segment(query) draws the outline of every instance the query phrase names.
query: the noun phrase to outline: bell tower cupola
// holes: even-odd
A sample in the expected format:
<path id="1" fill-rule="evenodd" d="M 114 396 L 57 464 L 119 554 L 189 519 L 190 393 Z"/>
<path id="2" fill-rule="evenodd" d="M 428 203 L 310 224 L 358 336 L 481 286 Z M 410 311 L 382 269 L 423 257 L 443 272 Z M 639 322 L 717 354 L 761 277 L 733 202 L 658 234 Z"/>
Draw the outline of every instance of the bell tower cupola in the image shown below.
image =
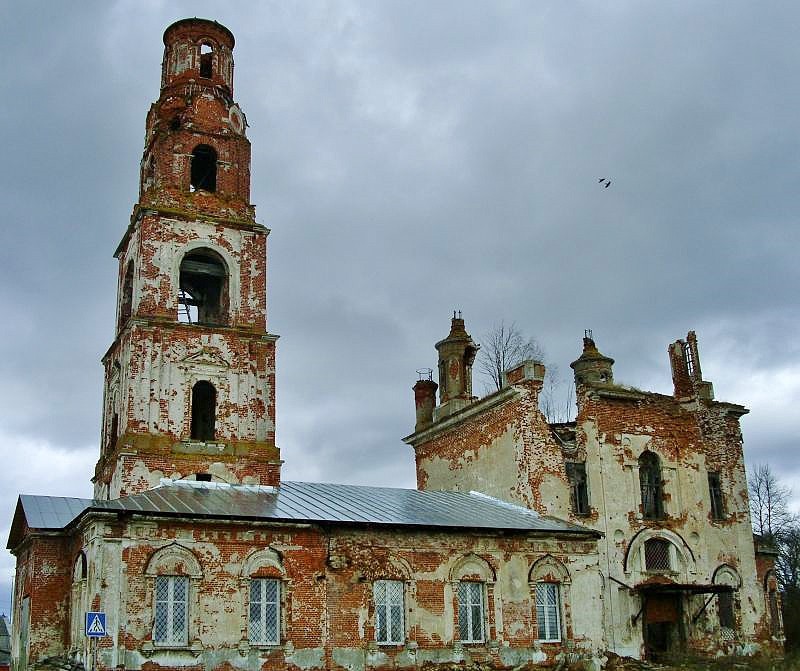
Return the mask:
<path id="1" fill-rule="evenodd" d="M 233 98 L 233 33 L 215 21 L 192 18 L 175 22 L 164 32 L 164 55 L 159 96 L 147 114 L 138 203 L 115 254 L 119 264 L 115 339 L 104 358 L 105 380 L 101 451 L 94 477 L 96 498 L 112 498 L 153 488 L 164 478 L 214 480 L 231 484 L 278 485 L 281 461 L 275 442 L 275 336 L 267 331 L 267 294 L 266 265 L 268 229 L 256 221 L 254 207 L 250 202 L 250 147 L 245 116 Z"/>
<path id="2" fill-rule="evenodd" d="M 250 145 L 246 137 L 246 118 L 233 98 L 233 57 L 234 37 L 228 29 L 216 22 L 193 18 L 178 21 L 165 30 L 160 97 L 150 108 L 146 124 L 146 142 L 141 169 L 140 199 L 143 204 L 177 205 L 190 210 L 223 215 L 252 216 L 249 200 Z"/>

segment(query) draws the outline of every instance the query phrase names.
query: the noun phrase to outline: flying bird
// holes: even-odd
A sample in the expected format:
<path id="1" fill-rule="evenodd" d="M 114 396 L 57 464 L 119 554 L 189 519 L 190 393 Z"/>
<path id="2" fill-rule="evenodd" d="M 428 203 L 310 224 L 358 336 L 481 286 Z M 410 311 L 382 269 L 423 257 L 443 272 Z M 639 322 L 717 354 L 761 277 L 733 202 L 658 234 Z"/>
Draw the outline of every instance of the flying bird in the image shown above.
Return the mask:
<path id="1" fill-rule="evenodd" d="M 604 183 L 604 188 L 608 188 L 611 184 L 611 180 L 603 177 L 602 177 L 598 179 L 598 183 Z"/>

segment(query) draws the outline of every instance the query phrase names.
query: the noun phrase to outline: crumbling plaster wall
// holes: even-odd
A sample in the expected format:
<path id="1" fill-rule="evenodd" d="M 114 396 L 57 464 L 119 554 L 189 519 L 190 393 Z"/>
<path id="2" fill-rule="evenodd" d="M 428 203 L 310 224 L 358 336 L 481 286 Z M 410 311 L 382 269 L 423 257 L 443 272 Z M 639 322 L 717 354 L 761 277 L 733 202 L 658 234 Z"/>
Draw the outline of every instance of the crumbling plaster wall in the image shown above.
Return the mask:
<path id="1" fill-rule="evenodd" d="M 691 621 L 709 595 L 687 597 L 690 612 L 685 620 L 691 646 L 698 650 L 731 652 L 736 644 L 754 641 L 757 623 L 763 619 L 763 598 L 757 582 L 738 419 L 732 419 L 725 404 L 682 404 L 671 397 L 654 394 L 639 394 L 637 399 L 613 400 L 588 391 L 580 397 L 576 440 L 586 451 L 590 504 L 598 515 L 586 522 L 606 535 L 600 549 L 606 556 L 609 575 L 630 586 L 649 579 L 640 554 L 642 534 L 666 537 L 687 556 L 684 562 L 678 555 L 675 582 L 712 583 L 716 570 L 725 564 L 735 569 L 742 582 L 736 602 L 738 639 L 726 646 L 720 639 L 715 598 L 697 623 Z M 650 521 L 642 517 L 638 460 L 644 450 L 654 451 L 661 460 L 665 519 Z M 642 644 L 640 628 L 632 628 L 627 624 L 641 606 L 641 600 L 615 584 L 608 590 L 618 624 L 612 632 L 617 651 L 627 654 L 639 654 Z M 720 521 L 712 518 L 707 474 L 709 470 L 720 471 L 727 515 Z"/>
<path id="2" fill-rule="evenodd" d="M 419 488 L 432 490 L 479 491 L 504 500 L 517 502 L 542 514 L 567 518 L 569 514 L 569 493 L 561 450 L 552 437 L 546 420 L 537 407 L 542 381 L 526 379 L 518 382 L 469 406 L 432 431 L 414 444 Z"/>
<path id="3" fill-rule="evenodd" d="M 544 576 L 562 580 L 564 634 L 576 649 L 590 654 L 602 648 L 602 626 L 590 613 L 603 609 L 595 539 L 578 536 L 556 538 L 526 533 L 498 533 L 266 524 L 244 525 L 195 520 L 175 521 L 101 515 L 87 518 L 79 531 L 55 541 L 51 555 L 58 555 L 57 570 L 38 565 L 28 572 L 38 576 L 32 590 L 34 604 L 42 603 L 46 593 L 49 611 L 32 609 L 38 640 L 31 645 L 32 659 L 68 652 L 87 659 L 85 640 L 69 641 L 71 568 L 81 550 L 87 557 L 86 604 L 107 614 L 108 637 L 100 640 L 100 663 L 105 668 L 169 668 L 190 666 L 206 669 L 355 669 L 416 668 L 425 663 L 485 662 L 504 669 L 530 662 L 552 662 L 563 646 L 537 642 L 531 570 L 540 561 L 562 563 L 567 576 Z M 278 577 L 283 584 L 281 645 L 252 647 L 247 640 L 248 582 L 253 557 L 266 551 L 277 559 L 256 575 Z M 189 646 L 164 651 L 152 643 L 154 579 L 157 574 L 190 576 Z M 379 646 L 374 641 L 373 580 L 398 579 L 406 582 L 406 644 Z M 487 580 L 487 644 L 463 645 L 457 641 L 457 605 L 455 587 L 459 579 Z"/>

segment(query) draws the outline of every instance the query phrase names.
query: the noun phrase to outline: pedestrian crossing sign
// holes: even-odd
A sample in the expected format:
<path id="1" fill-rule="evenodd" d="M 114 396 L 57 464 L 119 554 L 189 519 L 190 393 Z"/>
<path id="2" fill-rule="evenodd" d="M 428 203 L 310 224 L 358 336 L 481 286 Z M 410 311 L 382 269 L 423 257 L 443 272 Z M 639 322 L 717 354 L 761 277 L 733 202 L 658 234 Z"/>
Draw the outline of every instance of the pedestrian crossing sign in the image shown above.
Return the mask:
<path id="1" fill-rule="evenodd" d="M 106 628 L 106 616 L 105 612 L 86 612 L 86 620 L 85 624 L 86 634 L 87 637 L 103 637 L 107 635 Z"/>

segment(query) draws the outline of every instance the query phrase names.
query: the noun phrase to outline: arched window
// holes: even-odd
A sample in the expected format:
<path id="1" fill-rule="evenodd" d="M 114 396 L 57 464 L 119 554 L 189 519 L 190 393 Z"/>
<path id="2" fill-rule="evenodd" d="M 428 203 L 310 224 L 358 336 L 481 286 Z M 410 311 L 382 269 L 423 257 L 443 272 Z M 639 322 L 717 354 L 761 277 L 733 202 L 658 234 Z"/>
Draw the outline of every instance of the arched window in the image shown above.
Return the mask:
<path id="1" fill-rule="evenodd" d="M 562 616 L 563 612 L 562 602 L 567 603 L 571 579 L 568 571 L 562 563 L 550 555 L 546 555 L 534 563 L 529 573 L 529 585 L 534 595 L 536 610 L 536 639 L 541 642 L 560 642 L 565 629 Z"/>
<path id="2" fill-rule="evenodd" d="M 251 645 L 264 646 L 280 645 L 282 638 L 284 615 L 284 606 L 288 601 L 285 597 L 285 572 L 280 554 L 272 548 L 266 548 L 254 552 L 245 559 L 242 571 L 242 578 L 247 581 L 249 601 L 248 608 L 248 638 Z"/>
<path id="3" fill-rule="evenodd" d="M 200 47 L 200 76 L 204 78 L 211 78 L 213 70 L 213 49 L 211 45 L 203 42 Z"/>
<path id="4" fill-rule="evenodd" d="M 642 514 L 645 519 L 659 519 L 664 517 L 663 502 L 663 496 L 660 461 L 657 455 L 650 451 L 644 451 L 639 459 L 639 472 L 642 506 Z"/>
<path id="5" fill-rule="evenodd" d="M 132 314 L 133 290 L 134 266 L 133 261 L 129 261 L 126 270 L 122 285 L 120 311 L 120 327 L 122 327 Z"/>
<path id="6" fill-rule="evenodd" d="M 202 441 L 211 441 L 215 440 L 216 389 L 211 383 L 205 380 L 200 380 L 192 387 L 191 439 Z"/>
<path id="7" fill-rule="evenodd" d="M 187 254 L 180 264 L 178 320 L 184 323 L 195 323 L 211 325 L 219 325 L 227 323 L 228 286 L 228 271 L 221 257 L 213 251 L 206 249 L 197 249 Z"/>
<path id="8" fill-rule="evenodd" d="M 201 190 L 211 192 L 216 191 L 217 162 L 217 153 L 212 146 L 204 144 L 199 144 L 192 153 L 190 183 L 191 191 L 196 191 Z"/>
<path id="9" fill-rule="evenodd" d="M 645 569 L 649 572 L 666 572 L 672 570 L 672 565 L 670 553 L 671 543 L 667 540 L 660 538 L 653 538 L 646 540 L 644 545 L 645 559 Z"/>
<path id="10" fill-rule="evenodd" d="M 153 626 L 152 641 L 144 643 L 152 650 L 152 646 L 177 647 L 186 647 L 192 635 L 190 606 L 192 602 L 190 593 L 202 579 L 202 572 L 199 561 L 191 551 L 175 543 L 155 551 L 148 562 L 144 575 L 152 580 Z"/>

